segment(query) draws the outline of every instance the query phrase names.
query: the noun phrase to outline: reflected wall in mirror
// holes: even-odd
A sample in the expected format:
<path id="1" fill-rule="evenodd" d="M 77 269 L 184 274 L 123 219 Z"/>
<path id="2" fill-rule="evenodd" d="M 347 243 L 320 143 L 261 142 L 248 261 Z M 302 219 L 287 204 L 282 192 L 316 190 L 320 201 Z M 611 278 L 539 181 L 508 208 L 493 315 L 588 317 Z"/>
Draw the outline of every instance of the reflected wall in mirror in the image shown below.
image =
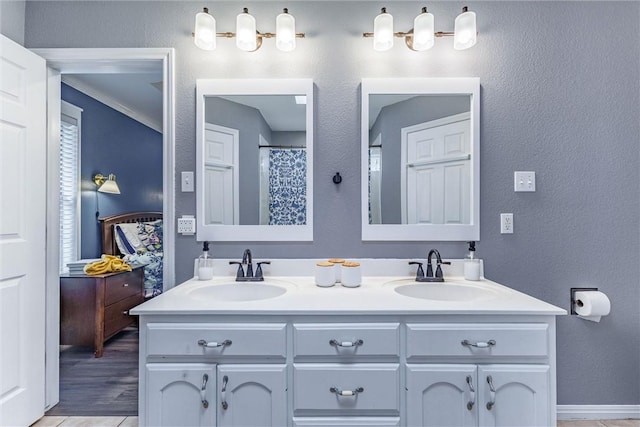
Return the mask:
<path id="1" fill-rule="evenodd" d="M 431 79 L 362 79 L 362 228 L 363 240 L 479 240 L 479 80 L 475 78 L 435 78 Z"/>
<path id="2" fill-rule="evenodd" d="M 289 79 L 229 80 L 210 79 L 197 81 L 197 180 L 198 184 L 197 203 L 198 221 L 197 232 L 198 240 L 239 241 L 312 240 L 312 224 L 313 84 L 310 79 Z"/>

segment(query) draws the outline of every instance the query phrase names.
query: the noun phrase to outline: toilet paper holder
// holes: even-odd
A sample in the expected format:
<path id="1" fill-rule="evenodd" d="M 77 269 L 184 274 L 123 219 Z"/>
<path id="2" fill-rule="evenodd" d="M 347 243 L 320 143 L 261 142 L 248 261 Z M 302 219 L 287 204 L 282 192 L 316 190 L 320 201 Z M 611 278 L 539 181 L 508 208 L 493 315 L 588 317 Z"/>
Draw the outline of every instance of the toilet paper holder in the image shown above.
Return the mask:
<path id="1" fill-rule="evenodd" d="M 579 291 L 598 291 L 598 288 L 570 288 L 570 294 L 571 306 L 570 313 L 571 315 L 575 315 L 579 314 L 575 311 L 575 307 L 578 303 L 575 298 L 575 293 Z"/>

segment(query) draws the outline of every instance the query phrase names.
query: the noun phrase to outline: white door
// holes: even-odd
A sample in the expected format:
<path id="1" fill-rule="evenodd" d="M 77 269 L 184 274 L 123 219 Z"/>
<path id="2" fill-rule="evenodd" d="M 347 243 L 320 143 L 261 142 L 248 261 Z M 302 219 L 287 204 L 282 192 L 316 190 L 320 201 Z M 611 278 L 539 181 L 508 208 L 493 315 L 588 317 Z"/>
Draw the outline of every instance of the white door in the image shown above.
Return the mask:
<path id="1" fill-rule="evenodd" d="M 413 426 L 454 427 L 468 427 L 477 425 L 476 374 L 476 366 L 472 364 L 452 365 L 422 364 L 420 365 L 407 365 L 407 425 Z"/>
<path id="2" fill-rule="evenodd" d="M 470 122 L 468 112 L 453 116 L 405 128 L 401 132 L 402 136 L 401 163 L 402 177 L 401 181 L 402 215 L 403 223 L 414 224 L 470 224 Z"/>
<path id="3" fill-rule="evenodd" d="M 253 427 L 257 426 L 268 427 L 279 427 L 288 425 L 287 420 L 287 405 L 286 390 L 287 386 L 286 373 L 286 365 L 218 365 L 218 372 L 218 427 Z"/>
<path id="4" fill-rule="evenodd" d="M 205 211 L 205 224 L 228 225 L 239 224 L 238 163 L 239 143 L 239 130 L 211 124 L 205 124 L 205 133 L 204 161 L 206 202 Z"/>
<path id="5" fill-rule="evenodd" d="M 215 386 L 216 382 L 215 377 L 216 373 L 214 364 L 190 363 L 164 363 L 160 364 L 146 364 L 146 374 L 147 390 L 144 397 L 148 400 L 144 404 L 145 414 L 140 414 L 140 425 L 160 427 L 170 427 L 181 426 L 186 427 L 215 426 L 216 404 Z"/>
<path id="6" fill-rule="evenodd" d="M 45 381 L 45 271 L 46 247 L 45 243 L 46 199 L 46 61 L 0 34 L 0 332 L 0 425 L 7 426 L 30 425 L 44 414 Z"/>
<path id="7" fill-rule="evenodd" d="M 479 394 L 478 398 L 479 422 L 480 426 L 527 427 L 548 426 L 552 424 L 552 415 L 550 410 L 549 393 L 550 373 L 548 365 L 487 365 L 478 367 Z"/>

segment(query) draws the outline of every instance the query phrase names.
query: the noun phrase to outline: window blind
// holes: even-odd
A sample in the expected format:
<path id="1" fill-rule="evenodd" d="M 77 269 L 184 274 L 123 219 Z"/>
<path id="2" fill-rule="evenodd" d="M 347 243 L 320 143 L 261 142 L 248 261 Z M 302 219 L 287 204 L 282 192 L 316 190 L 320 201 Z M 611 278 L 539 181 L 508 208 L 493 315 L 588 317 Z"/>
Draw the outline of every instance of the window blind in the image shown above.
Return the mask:
<path id="1" fill-rule="evenodd" d="M 81 109 L 62 100 L 60 130 L 60 160 L 59 164 L 60 170 L 60 198 L 60 273 L 68 272 L 67 264 L 78 260 L 80 244 L 80 196 L 79 188 L 81 121 Z"/>

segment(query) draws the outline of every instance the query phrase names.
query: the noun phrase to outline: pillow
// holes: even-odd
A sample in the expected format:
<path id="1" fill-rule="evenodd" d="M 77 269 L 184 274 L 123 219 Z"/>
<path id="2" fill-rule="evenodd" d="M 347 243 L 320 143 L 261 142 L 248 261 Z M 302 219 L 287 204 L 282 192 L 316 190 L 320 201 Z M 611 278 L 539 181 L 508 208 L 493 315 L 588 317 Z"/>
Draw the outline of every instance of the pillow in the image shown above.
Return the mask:
<path id="1" fill-rule="evenodd" d="M 137 253 L 142 247 L 140 240 L 137 235 L 137 223 L 122 223 L 115 225 L 115 240 L 119 250 L 124 255 Z"/>
<path id="2" fill-rule="evenodd" d="M 162 220 L 158 220 L 153 222 L 123 223 L 115 225 L 115 240 L 119 250 L 123 255 L 136 254 L 143 254 L 147 252 L 162 252 Z"/>
<path id="3" fill-rule="evenodd" d="M 146 251 L 155 253 L 162 252 L 162 242 L 163 224 L 161 219 L 156 221 L 150 222 L 138 223 L 138 231 L 137 236 L 142 246 Z"/>

